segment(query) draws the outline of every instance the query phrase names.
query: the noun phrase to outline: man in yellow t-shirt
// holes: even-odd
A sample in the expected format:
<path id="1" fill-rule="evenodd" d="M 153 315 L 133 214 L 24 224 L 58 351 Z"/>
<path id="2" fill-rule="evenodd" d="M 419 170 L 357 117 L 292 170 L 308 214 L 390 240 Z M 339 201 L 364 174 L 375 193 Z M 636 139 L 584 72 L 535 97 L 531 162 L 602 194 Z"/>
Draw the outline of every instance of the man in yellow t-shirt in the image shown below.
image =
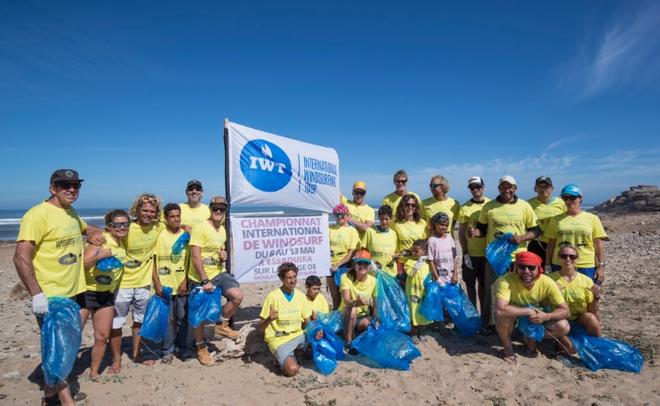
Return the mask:
<path id="1" fill-rule="evenodd" d="M 396 258 L 398 258 L 397 250 L 398 246 L 398 236 L 396 232 L 389 227 L 392 220 L 393 214 L 390 206 L 384 205 L 378 209 L 379 224 L 367 230 L 361 241 L 361 247 L 371 253 L 373 261 L 378 263 L 382 271 L 394 277 L 397 277 L 397 269 Z"/>
<path id="2" fill-rule="evenodd" d="M 463 254 L 462 277 L 465 283 L 468 297 L 473 304 L 477 307 L 477 296 L 479 303 L 483 326 L 488 326 L 490 315 L 485 307 L 485 275 L 486 265 L 485 252 L 486 242 L 485 237 L 473 237 L 469 235 L 469 230 L 474 229 L 478 221 L 478 218 L 483 207 L 490 199 L 484 195 L 485 184 L 480 176 L 473 176 L 468 179 L 468 189 L 473 197 L 460 207 L 458 218 L 459 228 L 458 235 Z"/>
<path id="3" fill-rule="evenodd" d="M 294 354 L 296 350 L 303 349 L 306 341 L 303 329 L 304 325 L 310 321 L 311 311 L 309 306 L 305 304 L 307 300 L 305 294 L 296 289 L 298 269 L 296 265 L 286 261 L 278 267 L 278 275 L 283 285 L 269 293 L 264 300 L 260 314 L 261 321 L 258 327 L 259 330 L 264 332 L 264 338 L 279 367 L 285 376 L 293 378 L 300 370 Z M 316 336 L 317 340 L 322 338 L 322 330 Z"/>
<path id="4" fill-rule="evenodd" d="M 544 324 L 546 338 L 565 339 L 570 329 L 567 319 L 570 315 L 569 309 L 557 286 L 553 280 L 547 276 L 542 274 L 541 258 L 537 255 L 526 250 L 517 254 L 515 258 L 514 271 L 503 276 L 497 281 L 496 300 L 496 328 L 503 346 L 503 359 L 509 363 L 516 364 L 516 359 L 511 342 L 511 336 L 517 318 L 527 316 L 530 322 L 534 324 Z M 538 355 L 537 345 L 535 341 L 524 337 L 524 341 L 527 346 L 528 355 L 533 356 Z M 540 309 L 544 304 L 550 304 L 555 308 L 551 313 L 547 313 Z"/>
<path id="5" fill-rule="evenodd" d="M 176 243 L 190 237 L 181 224 L 181 210 L 179 205 L 171 203 L 164 206 L 163 212 L 166 222 L 166 227 L 157 238 L 155 249 L 155 260 L 153 266 L 153 282 L 155 294 L 162 296 L 163 288 L 168 286 L 172 291 L 169 318 L 175 323 L 169 323 L 166 332 L 166 336 L 162 344 L 162 362 L 169 365 L 172 361 L 175 345 L 181 351 L 187 349 L 187 322 L 185 310 L 187 299 L 187 282 L 186 271 L 189 254 L 188 244 Z"/>
<path id="6" fill-rule="evenodd" d="M 541 257 L 545 268 L 545 263 L 547 244 L 549 240 L 546 234 L 548 226 L 553 217 L 566 212 L 566 207 L 562 199 L 552 195 L 554 189 L 552 179 L 547 176 L 541 176 L 536 179 L 534 190 L 538 196 L 528 200 L 537 217 L 539 226 L 542 234 L 537 238 L 529 242 L 528 246 L 528 250 L 535 253 Z"/>
<path id="7" fill-rule="evenodd" d="M 408 181 L 408 176 L 405 170 L 401 169 L 396 172 L 393 177 L 393 181 L 395 188 L 394 192 L 387 195 L 383 198 L 382 204 L 390 206 L 395 214 L 402 197 L 408 194 L 414 195 L 418 202 L 423 214 L 423 208 L 421 207 L 422 199 L 416 193 L 408 191 L 407 185 Z"/>
<path id="8" fill-rule="evenodd" d="M 459 215 L 460 205 L 455 199 L 447 196 L 449 189 L 449 182 L 444 176 L 436 175 L 431 178 L 429 186 L 432 196 L 422 201 L 423 218 L 430 221 L 434 214 L 441 212 L 445 213 L 449 218 L 449 234 L 453 237 L 454 228 Z"/>
<path id="9" fill-rule="evenodd" d="M 373 226 L 374 220 L 374 209 L 364 202 L 366 191 L 366 183 L 362 181 L 358 181 L 354 183 L 352 192 L 353 200 L 348 200 L 345 196 L 341 195 L 340 200 L 341 203 L 348 207 L 350 215 L 349 224 L 356 228 L 360 237 L 364 235 L 365 231 Z"/>
<path id="10" fill-rule="evenodd" d="M 202 203 L 203 189 L 201 181 L 194 179 L 187 183 L 186 190 L 187 202 L 179 204 L 181 211 L 181 223 L 188 233 L 193 226 L 209 219 L 211 215 L 208 205 Z"/>
<path id="11" fill-rule="evenodd" d="M 99 246 L 105 241 L 103 230 L 93 226 L 88 226 L 77 214 L 72 205 L 78 198 L 83 179 L 80 179 L 77 171 L 70 169 L 61 169 L 53 172 L 50 179 L 50 198 L 36 205 L 26 212 L 21 221 L 14 258 L 14 262 L 19 278 L 32 297 L 32 310 L 40 326 L 44 316 L 48 311 L 48 298 L 59 296 L 72 298 L 86 291 L 86 284 L 83 266 L 83 241 L 82 234 L 86 234 L 90 243 Z M 43 387 L 47 401 L 55 402 L 58 396 L 62 403 L 74 403 L 73 398 L 65 380 L 61 388 Z M 84 393 L 77 396 L 82 399 Z"/>

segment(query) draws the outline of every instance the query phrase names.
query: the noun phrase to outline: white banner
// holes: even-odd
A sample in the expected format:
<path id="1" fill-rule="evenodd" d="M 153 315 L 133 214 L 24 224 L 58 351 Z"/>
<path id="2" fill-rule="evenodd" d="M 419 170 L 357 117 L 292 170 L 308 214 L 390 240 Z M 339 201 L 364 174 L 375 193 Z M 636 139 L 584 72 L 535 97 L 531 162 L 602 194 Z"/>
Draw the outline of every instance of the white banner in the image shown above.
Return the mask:
<path id="1" fill-rule="evenodd" d="M 233 274 L 239 282 L 278 282 L 277 267 L 284 262 L 293 262 L 299 269 L 298 280 L 302 282 L 308 275 L 326 276 L 330 274 L 330 256 L 328 236 L 328 214 L 313 216 L 289 217 L 233 217 L 231 223 L 231 227 L 233 242 L 233 261 L 232 266 Z"/>
<path id="2" fill-rule="evenodd" d="M 334 149 L 319 146 L 298 141 L 228 122 L 228 135 L 227 150 L 229 173 L 230 204 L 247 204 L 263 206 L 282 206 L 331 212 L 333 207 L 339 203 L 339 168 L 338 155 Z"/>

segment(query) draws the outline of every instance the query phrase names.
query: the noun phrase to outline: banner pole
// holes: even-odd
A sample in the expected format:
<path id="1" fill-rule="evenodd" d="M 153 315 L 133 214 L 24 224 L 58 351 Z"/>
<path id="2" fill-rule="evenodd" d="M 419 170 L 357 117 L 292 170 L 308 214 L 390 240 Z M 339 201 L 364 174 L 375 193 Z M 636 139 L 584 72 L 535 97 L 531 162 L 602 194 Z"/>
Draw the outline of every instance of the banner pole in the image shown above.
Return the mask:
<path id="1" fill-rule="evenodd" d="M 225 229 L 227 238 L 226 245 L 227 259 L 225 263 L 226 270 L 231 274 L 233 274 L 231 264 L 232 266 L 232 250 L 231 221 L 230 215 L 231 209 L 230 183 L 229 170 L 229 121 L 226 117 L 224 120 L 224 132 L 223 136 L 224 142 L 224 164 L 225 196 L 228 203 L 227 210 L 225 214 Z"/>

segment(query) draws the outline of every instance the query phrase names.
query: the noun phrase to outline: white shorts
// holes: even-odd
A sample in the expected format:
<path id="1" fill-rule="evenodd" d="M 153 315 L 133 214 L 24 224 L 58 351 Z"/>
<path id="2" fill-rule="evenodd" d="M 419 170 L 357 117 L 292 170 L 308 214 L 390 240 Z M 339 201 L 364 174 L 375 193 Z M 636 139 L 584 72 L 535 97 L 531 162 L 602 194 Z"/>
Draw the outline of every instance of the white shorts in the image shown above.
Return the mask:
<path id="1" fill-rule="evenodd" d="M 115 314 L 112 325 L 112 329 L 120 329 L 126 321 L 129 311 L 132 307 L 133 317 L 133 321 L 137 323 L 142 323 L 151 291 L 150 286 L 135 288 L 119 288 L 117 291 L 114 304 Z"/>

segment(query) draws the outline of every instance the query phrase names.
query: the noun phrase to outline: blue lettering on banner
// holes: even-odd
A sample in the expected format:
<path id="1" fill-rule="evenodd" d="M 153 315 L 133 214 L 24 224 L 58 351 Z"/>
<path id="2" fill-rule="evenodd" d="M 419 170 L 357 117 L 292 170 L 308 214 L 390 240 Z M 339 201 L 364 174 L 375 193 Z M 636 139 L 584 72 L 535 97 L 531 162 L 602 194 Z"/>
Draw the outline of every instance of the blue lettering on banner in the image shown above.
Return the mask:
<path id="1" fill-rule="evenodd" d="M 336 187 L 337 169 L 337 165 L 333 163 L 326 161 L 310 157 L 303 157 L 304 167 L 304 175 L 300 182 L 304 182 L 304 192 L 310 194 L 315 194 L 319 185 L 325 186 Z"/>
<path id="2" fill-rule="evenodd" d="M 279 147 L 271 142 L 261 139 L 256 139 L 248 142 L 243 148 L 240 155 L 240 165 L 241 171 L 246 179 L 251 185 L 260 190 L 266 192 L 275 192 L 285 187 L 289 182 L 292 176 L 290 159 L 284 151 Z"/>

